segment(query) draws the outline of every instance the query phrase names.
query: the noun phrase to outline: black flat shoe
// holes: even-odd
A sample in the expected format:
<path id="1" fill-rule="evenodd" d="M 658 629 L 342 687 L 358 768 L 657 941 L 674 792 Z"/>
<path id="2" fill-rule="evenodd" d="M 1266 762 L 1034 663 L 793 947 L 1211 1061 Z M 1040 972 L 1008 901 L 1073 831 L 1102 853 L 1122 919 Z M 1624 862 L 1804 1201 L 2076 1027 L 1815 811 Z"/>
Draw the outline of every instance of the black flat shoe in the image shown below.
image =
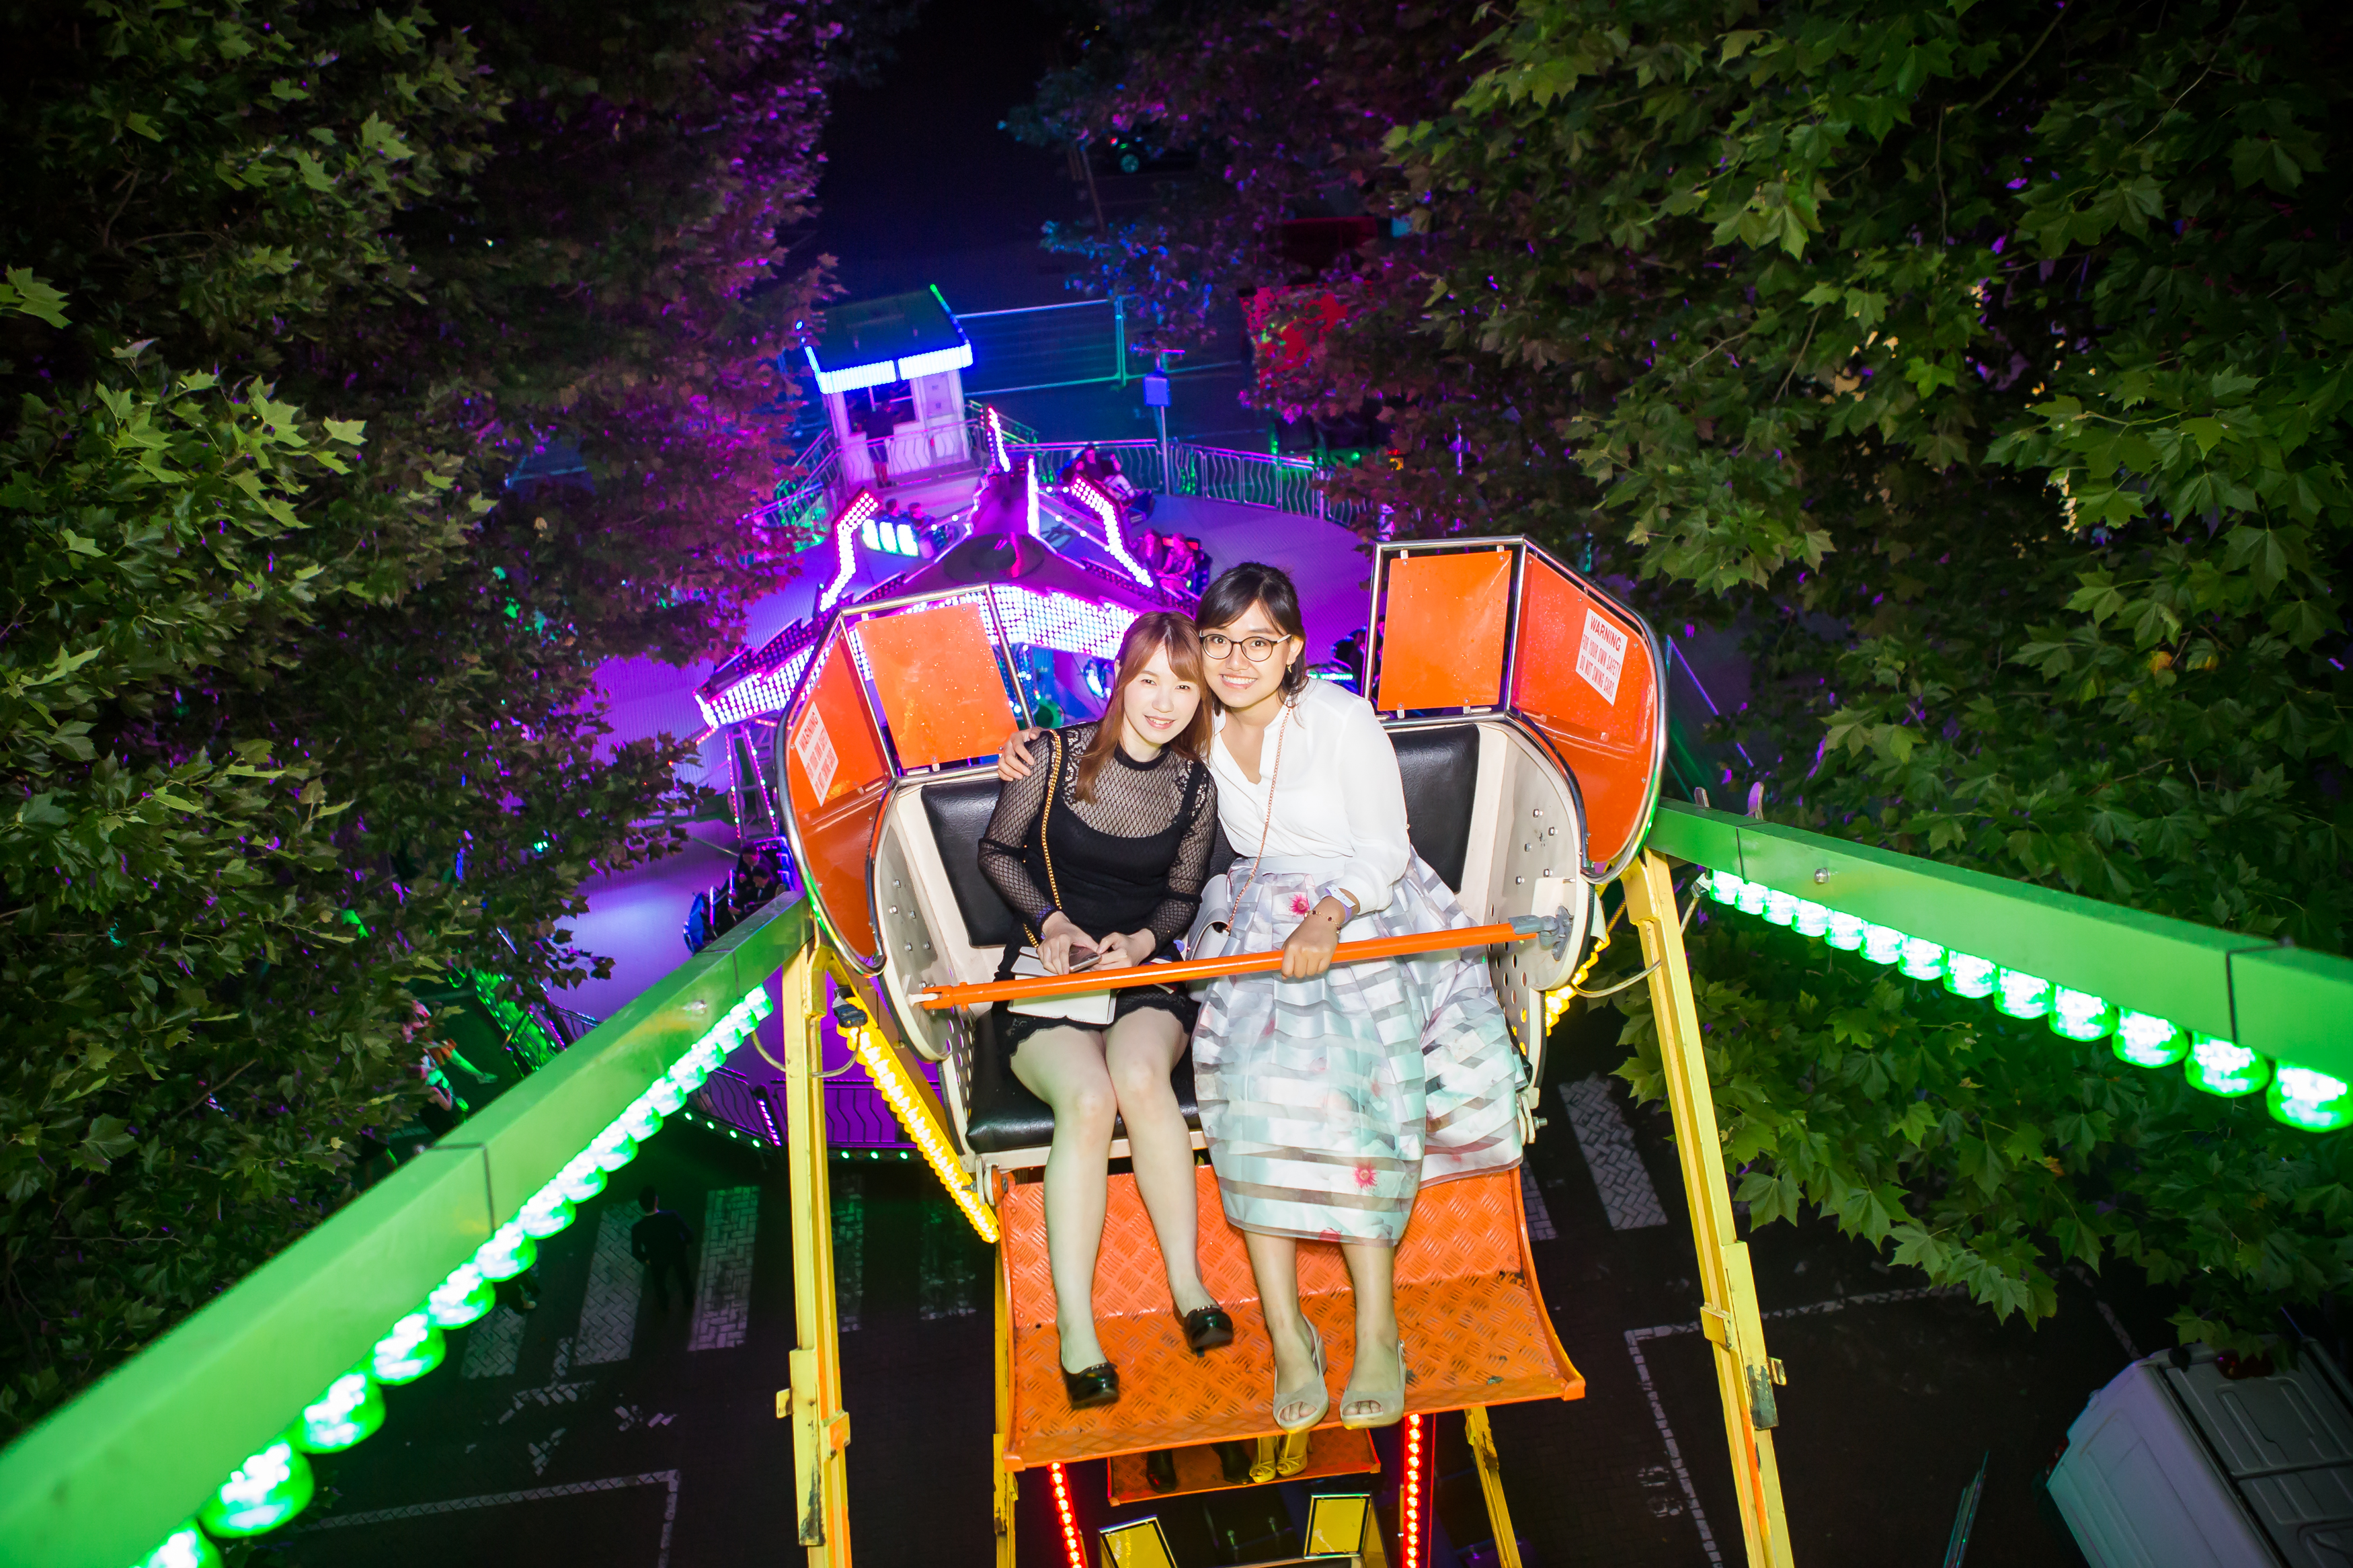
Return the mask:
<path id="1" fill-rule="evenodd" d="M 1148 1485 L 1156 1492 L 1166 1492 L 1174 1489 L 1178 1483 L 1173 1449 L 1160 1449 L 1148 1452 L 1145 1468 Z"/>
<path id="2" fill-rule="evenodd" d="M 1062 1369 L 1061 1375 L 1071 1408 L 1080 1410 L 1106 1406 L 1116 1403 L 1120 1396 L 1119 1374 L 1115 1365 L 1107 1361 L 1076 1373 Z"/>
<path id="3" fill-rule="evenodd" d="M 1251 1468 L 1255 1461 L 1254 1445 L 1230 1440 L 1216 1443 L 1214 1447 L 1226 1482 L 1232 1487 L 1250 1483 Z"/>
<path id="4" fill-rule="evenodd" d="M 1235 1328 L 1232 1319 L 1221 1307 L 1213 1304 L 1182 1315 L 1180 1320 L 1188 1347 L 1198 1356 L 1210 1350 L 1229 1346 L 1235 1338 Z"/>

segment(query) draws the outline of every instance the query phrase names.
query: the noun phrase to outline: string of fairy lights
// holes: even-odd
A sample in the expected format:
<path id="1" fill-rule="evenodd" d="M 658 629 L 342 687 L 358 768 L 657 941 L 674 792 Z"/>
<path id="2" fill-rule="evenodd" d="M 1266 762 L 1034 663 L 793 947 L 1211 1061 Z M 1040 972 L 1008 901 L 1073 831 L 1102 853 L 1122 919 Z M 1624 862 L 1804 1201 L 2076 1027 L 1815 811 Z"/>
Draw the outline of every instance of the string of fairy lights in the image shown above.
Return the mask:
<path id="1" fill-rule="evenodd" d="M 317 1486 L 308 1457 L 342 1452 L 375 1434 L 386 1419 L 384 1387 L 417 1382 L 441 1364 L 447 1354 L 446 1331 L 473 1323 L 492 1310 L 498 1283 L 516 1278 L 534 1263 L 538 1244 L 573 1224 L 578 1205 L 595 1197 L 738 1044 L 774 1011 L 765 985 L 755 985 L 461 1264 L 431 1290 L 419 1307 L 396 1320 L 359 1364 L 334 1378 L 276 1439 L 243 1461 L 201 1506 L 143 1560 L 142 1568 L 221 1568 L 218 1542 L 255 1538 L 286 1524 L 311 1504 Z"/>
<path id="2" fill-rule="evenodd" d="M 1708 873 L 1706 892 L 1716 901 L 1922 982 L 1938 982 L 1955 995 L 1988 1001 L 2001 1014 L 2023 1020 L 2044 1019 L 2052 1033 L 2079 1043 L 2108 1039 L 2116 1059 L 2138 1068 L 2159 1070 L 2179 1065 L 2191 1087 L 2220 1097 L 2240 1098 L 2263 1092 L 2271 1116 L 2287 1126 L 2321 1133 L 2353 1125 L 2353 1086 L 2328 1073 L 2272 1058 L 2219 1036 L 2183 1029 L 2172 1021 L 1936 943 L 1723 870 Z"/>

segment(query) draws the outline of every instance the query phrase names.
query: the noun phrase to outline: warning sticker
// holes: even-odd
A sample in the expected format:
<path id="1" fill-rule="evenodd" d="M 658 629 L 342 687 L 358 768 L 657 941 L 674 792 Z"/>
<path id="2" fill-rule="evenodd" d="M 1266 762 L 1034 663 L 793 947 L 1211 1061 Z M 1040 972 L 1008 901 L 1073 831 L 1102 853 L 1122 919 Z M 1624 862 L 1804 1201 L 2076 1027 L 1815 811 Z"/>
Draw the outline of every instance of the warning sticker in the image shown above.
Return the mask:
<path id="1" fill-rule="evenodd" d="M 1577 675 L 1601 694 L 1605 701 L 1614 707 L 1630 640 L 1628 635 L 1598 612 L 1588 609 L 1576 666 Z"/>
<path id="2" fill-rule="evenodd" d="M 805 715 L 793 742 L 795 752 L 799 757 L 818 803 L 821 805 L 827 800 L 830 785 L 838 770 L 839 758 L 819 713 L 812 707 Z"/>

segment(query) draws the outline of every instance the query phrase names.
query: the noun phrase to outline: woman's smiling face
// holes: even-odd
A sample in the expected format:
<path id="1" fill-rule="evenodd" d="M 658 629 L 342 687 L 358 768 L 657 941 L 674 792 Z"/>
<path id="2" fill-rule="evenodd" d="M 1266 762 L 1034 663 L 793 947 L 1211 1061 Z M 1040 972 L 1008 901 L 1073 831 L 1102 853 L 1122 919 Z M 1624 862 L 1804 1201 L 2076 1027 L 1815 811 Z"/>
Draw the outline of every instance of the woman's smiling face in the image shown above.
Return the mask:
<path id="1" fill-rule="evenodd" d="M 1204 661 L 1213 693 L 1228 710 L 1248 709 L 1278 692 L 1288 667 L 1304 653 L 1299 639 L 1282 631 L 1261 603 L 1255 603 L 1228 626 L 1202 627 Z M 1251 652 L 1263 652 L 1263 662 L 1252 660 Z"/>
<path id="2" fill-rule="evenodd" d="M 1198 684 L 1176 674 L 1171 667 L 1166 645 L 1156 647 L 1144 668 L 1125 685 L 1121 696 L 1123 724 L 1127 737 L 1147 750 L 1160 748 L 1185 732 L 1198 710 L 1203 695 Z"/>

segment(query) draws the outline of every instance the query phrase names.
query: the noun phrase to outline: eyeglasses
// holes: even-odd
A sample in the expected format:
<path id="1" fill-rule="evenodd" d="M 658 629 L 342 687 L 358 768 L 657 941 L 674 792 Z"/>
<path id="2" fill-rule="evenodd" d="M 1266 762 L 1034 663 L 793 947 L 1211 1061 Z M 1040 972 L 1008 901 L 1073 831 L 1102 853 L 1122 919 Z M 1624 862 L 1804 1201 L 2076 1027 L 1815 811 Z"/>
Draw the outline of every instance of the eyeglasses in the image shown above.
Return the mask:
<path id="1" fill-rule="evenodd" d="M 1203 653 L 1210 662 L 1223 662 L 1238 646 L 1251 663 L 1263 663 L 1281 647 L 1291 639 L 1288 636 L 1276 639 L 1255 636 L 1239 640 L 1213 632 L 1201 635 L 1200 641 Z"/>

